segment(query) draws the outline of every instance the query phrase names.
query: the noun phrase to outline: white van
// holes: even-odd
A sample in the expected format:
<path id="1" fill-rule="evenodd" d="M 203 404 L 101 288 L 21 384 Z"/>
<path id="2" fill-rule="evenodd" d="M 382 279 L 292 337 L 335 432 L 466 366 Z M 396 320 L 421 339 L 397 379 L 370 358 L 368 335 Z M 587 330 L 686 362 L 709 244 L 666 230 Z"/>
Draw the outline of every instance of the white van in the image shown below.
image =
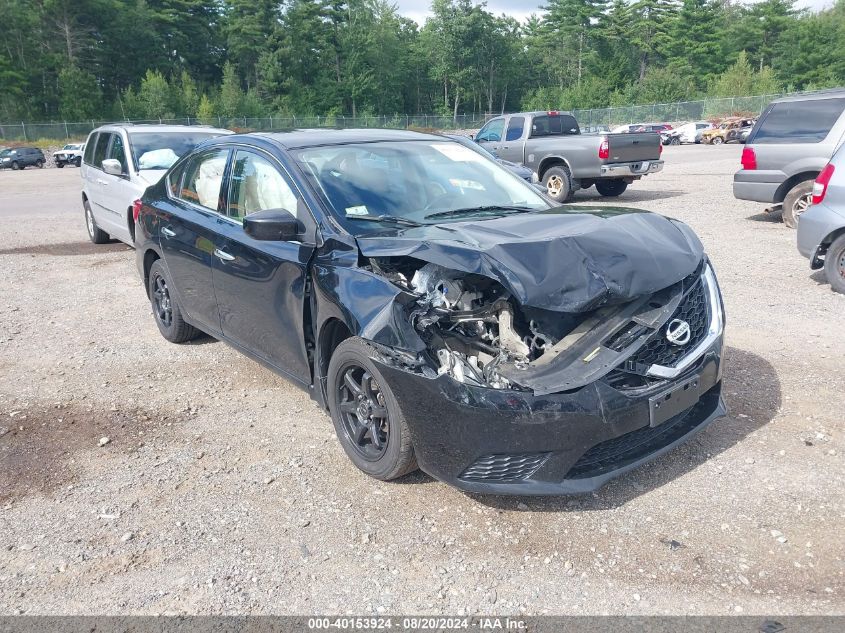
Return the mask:
<path id="1" fill-rule="evenodd" d="M 170 166 L 181 156 L 205 140 L 232 132 L 228 130 L 198 126 L 112 124 L 100 127 L 90 134 L 86 143 L 81 167 L 82 197 L 87 229 L 92 242 L 99 244 L 114 238 L 134 247 L 134 222 L 132 214 L 132 203 L 141 197 L 148 186 L 156 183 Z"/>

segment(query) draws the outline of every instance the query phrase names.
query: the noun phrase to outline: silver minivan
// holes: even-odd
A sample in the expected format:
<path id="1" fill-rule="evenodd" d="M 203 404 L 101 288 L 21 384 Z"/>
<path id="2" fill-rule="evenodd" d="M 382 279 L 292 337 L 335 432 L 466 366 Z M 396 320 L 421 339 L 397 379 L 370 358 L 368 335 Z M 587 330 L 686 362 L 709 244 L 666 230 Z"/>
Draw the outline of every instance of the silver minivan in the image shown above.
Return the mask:
<path id="1" fill-rule="evenodd" d="M 832 289 L 845 294 L 845 148 L 840 148 L 815 180 L 812 196 L 812 205 L 801 217 L 797 233 L 797 243 L 799 252 L 810 260 L 811 269 L 823 269 Z"/>
<path id="2" fill-rule="evenodd" d="M 229 130 L 197 126 L 115 124 L 103 126 L 91 132 L 86 143 L 81 166 L 82 195 L 87 231 L 92 242 L 99 244 L 114 238 L 134 247 L 134 223 L 132 208 L 134 201 L 139 199 L 148 186 L 156 183 L 170 166 L 181 156 L 203 141 L 224 134 L 232 134 Z"/>
<path id="3" fill-rule="evenodd" d="M 810 205 L 814 180 L 843 141 L 845 134 L 845 90 L 838 89 L 777 99 L 768 106 L 748 136 L 742 155 L 742 169 L 734 175 L 733 191 L 735 198 L 775 204 L 771 210 L 782 207 L 783 220 L 787 226 L 794 227 L 798 222 L 800 216 Z"/>

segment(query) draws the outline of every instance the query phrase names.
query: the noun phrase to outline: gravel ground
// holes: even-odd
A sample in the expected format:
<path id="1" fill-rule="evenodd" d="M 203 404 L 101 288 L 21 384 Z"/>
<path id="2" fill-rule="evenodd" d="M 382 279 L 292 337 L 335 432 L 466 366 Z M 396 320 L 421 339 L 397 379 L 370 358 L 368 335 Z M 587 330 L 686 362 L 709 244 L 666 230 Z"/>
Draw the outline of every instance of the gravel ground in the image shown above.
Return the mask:
<path id="1" fill-rule="evenodd" d="M 618 202 L 671 215 L 689 222 L 703 238 L 723 285 L 729 320 L 725 366 L 725 394 L 731 413 L 687 445 L 586 497 L 521 499 L 469 496 L 418 473 L 396 483 L 379 483 L 360 474 L 344 456 L 328 419 L 303 392 L 221 343 L 208 339 L 178 347 L 160 338 L 135 270 L 133 251 L 118 243 L 96 247 L 86 240 L 76 169 L 0 172 L 0 258 L 6 281 L 0 285 L 0 603 L 2 614 L 314 613 L 845 614 L 845 440 L 845 335 L 842 330 L 845 296 L 836 295 L 795 251 L 794 233 L 761 212 L 762 205 L 734 201 L 729 186 L 741 152 L 737 146 L 667 147 L 665 172 L 635 184 Z M 604 203 L 593 190 L 577 195 L 577 204 Z"/>

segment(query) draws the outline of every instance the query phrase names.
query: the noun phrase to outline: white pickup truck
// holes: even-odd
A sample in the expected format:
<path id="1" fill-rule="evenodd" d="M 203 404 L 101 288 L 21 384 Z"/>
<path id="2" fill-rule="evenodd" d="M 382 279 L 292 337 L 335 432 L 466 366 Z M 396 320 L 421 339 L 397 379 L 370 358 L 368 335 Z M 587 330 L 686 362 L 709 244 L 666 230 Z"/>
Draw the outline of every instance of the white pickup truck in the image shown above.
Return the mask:
<path id="1" fill-rule="evenodd" d="M 546 187 L 548 195 L 558 202 L 566 202 L 579 189 L 585 189 L 594 185 L 602 196 L 614 197 L 622 194 L 629 184 L 646 175 L 663 169 L 661 136 L 657 133 L 581 134 L 579 125 L 571 113 L 554 111 L 517 113 L 496 117 L 487 122 L 473 139 L 501 159 L 518 163 L 532 170 Z"/>
<path id="2" fill-rule="evenodd" d="M 62 149 L 53 153 L 53 157 L 56 167 L 62 168 L 66 165 L 72 164 L 78 167 L 81 165 L 85 144 L 83 143 L 71 143 L 65 145 Z"/>

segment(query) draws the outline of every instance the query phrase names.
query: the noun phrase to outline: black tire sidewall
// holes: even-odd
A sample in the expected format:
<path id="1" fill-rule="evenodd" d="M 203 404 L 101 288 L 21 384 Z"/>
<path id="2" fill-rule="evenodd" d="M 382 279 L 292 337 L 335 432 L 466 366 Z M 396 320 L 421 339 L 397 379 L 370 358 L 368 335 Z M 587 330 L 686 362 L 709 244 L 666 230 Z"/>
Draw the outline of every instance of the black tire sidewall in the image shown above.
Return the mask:
<path id="1" fill-rule="evenodd" d="M 20 170 L 21 168 L 19 163 L 17 162 L 13 162 L 11 166 L 11 168 L 13 171 Z"/>
<path id="2" fill-rule="evenodd" d="M 826 277 L 833 290 L 839 293 L 845 294 L 845 281 L 839 273 L 836 262 L 845 252 L 845 235 L 841 235 L 830 245 L 825 256 L 825 262 L 824 269 Z"/>
<path id="3" fill-rule="evenodd" d="M 156 324 L 163 337 L 169 341 L 173 341 L 176 328 L 176 321 L 178 314 L 178 307 L 174 299 L 169 274 L 165 266 L 161 260 L 156 260 L 150 268 L 148 283 L 148 290 L 153 317 Z M 160 276 L 166 283 L 170 297 L 171 311 L 171 324 L 168 326 L 161 321 L 156 310 L 154 292 L 155 292 L 155 282 Z"/>
<path id="4" fill-rule="evenodd" d="M 782 207 L 782 216 L 784 223 L 788 227 L 793 228 L 797 225 L 798 221 L 794 213 L 793 207 L 797 200 L 804 196 L 812 193 L 814 182 L 813 180 L 808 180 L 797 184 L 788 192 L 784 199 Z"/>
<path id="5" fill-rule="evenodd" d="M 595 186 L 600 195 L 604 197 L 617 197 L 623 194 L 627 189 L 627 185 L 624 181 L 612 180 L 607 181 L 597 181 Z"/>
<path id="6" fill-rule="evenodd" d="M 56 163 L 56 167 L 59 168 L 64 168 L 65 164 L 66 163 L 57 161 Z"/>
<path id="7" fill-rule="evenodd" d="M 400 407 L 388 383 L 369 356 L 367 350 L 373 351 L 363 340 L 355 336 L 343 341 L 335 350 L 330 360 L 327 379 L 327 398 L 331 417 L 340 443 L 349 458 L 357 468 L 376 479 L 387 480 L 396 478 L 410 471 L 399 463 L 402 458 L 402 443 L 411 440 L 402 436 L 408 432 Z M 339 411 L 339 382 L 350 364 L 361 366 L 374 377 L 385 397 L 385 405 L 388 411 L 388 422 L 389 426 L 387 450 L 377 461 L 370 461 L 364 458 L 352 444 Z"/>
<path id="8" fill-rule="evenodd" d="M 546 194 L 555 201 L 563 203 L 571 200 L 573 193 L 573 189 L 570 171 L 564 166 L 560 165 L 556 165 L 547 169 L 543 176 L 543 184 L 546 188 Z M 562 178 L 565 185 L 557 196 L 548 192 L 548 182 L 555 174 Z"/>

